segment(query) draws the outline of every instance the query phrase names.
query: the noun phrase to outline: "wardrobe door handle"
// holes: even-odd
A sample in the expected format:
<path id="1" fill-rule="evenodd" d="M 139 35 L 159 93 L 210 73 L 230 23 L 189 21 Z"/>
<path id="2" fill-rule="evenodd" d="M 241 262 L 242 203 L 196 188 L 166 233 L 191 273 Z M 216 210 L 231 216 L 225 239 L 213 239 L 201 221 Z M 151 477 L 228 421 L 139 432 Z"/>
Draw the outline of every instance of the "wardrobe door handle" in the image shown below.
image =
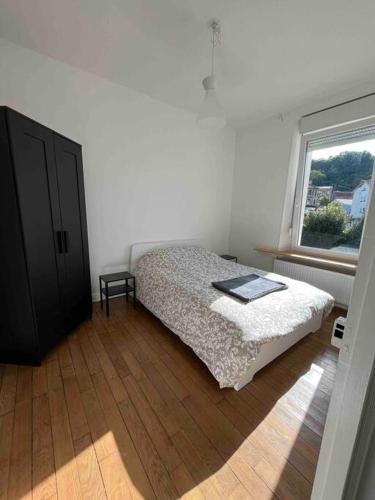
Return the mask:
<path id="1" fill-rule="evenodd" d="M 62 232 L 63 236 L 64 250 L 65 253 L 68 253 L 68 245 L 69 241 L 68 236 L 68 231 L 64 231 Z"/>
<path id="2" fill-rule="evenodd" d="M 63 244 L 62 235 L 62 231 L 56 231 L 57 244 L 58 248 L 58 253 L 61 254 L 63 253 Z"/>

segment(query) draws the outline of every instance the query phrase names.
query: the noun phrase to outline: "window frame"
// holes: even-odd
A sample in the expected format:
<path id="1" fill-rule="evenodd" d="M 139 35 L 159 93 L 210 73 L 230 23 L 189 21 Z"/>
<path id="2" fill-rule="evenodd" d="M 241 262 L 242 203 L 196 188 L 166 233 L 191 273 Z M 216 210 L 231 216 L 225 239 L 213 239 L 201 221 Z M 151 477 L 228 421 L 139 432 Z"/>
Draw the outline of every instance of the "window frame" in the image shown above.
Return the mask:
<path id="1" fill-rule="evenodd" d="M 300 148 L 298 162 L 298 167 L 291 225 L 291 249 L 297 252 L 320 257 L 330 257 L 339 260 L 343 260 L 357 262 L 362 245 L 364 231 L 362 231 L 360 246 L 359 245 L 358 254 L 353 254 L 342 252 L 336 252 L 331 250 L 311 247 L 299 244 L 300 237 L 302 233 L 303 217 L 304 208 L 306 201 L 308 186 L 308 182 L 311 169 L 311 161 L 308 161 L 307 155 L 309 154 L 307 150 L 308 144 L 311 140 L 354 130 L 371 126 L 375 126 L 375 117 L 372 117 L 318 130 L 301 134 L 300 141 Z M 373 189 L 375 173 L 375 162 L 372 176 L 368 201 L 369 201 Z M 366 209 L 365 222 L 366 223 L 368 212 Z"/>

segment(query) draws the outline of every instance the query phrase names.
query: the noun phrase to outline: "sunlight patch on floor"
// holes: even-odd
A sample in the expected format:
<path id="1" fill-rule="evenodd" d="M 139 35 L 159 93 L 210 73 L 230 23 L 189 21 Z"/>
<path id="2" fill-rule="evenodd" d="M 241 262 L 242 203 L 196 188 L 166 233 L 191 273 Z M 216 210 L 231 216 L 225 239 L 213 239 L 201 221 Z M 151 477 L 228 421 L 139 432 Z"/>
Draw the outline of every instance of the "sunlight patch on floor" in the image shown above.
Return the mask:
<path id="1" fill-rule="evenodd" d="M 288 391 L 283 394 L 279 401 L 283 401 L 287 399 L 299 390 L 302 390 L 299 386 L 301 381 L 304 380 L 311 386 L 311 392 L 306 388 L 304 388 L 304 404 L 308 406 L 314 400 L 316 390 L 318 390 L 320 381 L 324 373 L 324 369 L 318 366 L 313 363 L 309 371 L 302 376 L 290 387 Z M 314 381 L 310 379 L 311 374 L 314 374 Z"/>

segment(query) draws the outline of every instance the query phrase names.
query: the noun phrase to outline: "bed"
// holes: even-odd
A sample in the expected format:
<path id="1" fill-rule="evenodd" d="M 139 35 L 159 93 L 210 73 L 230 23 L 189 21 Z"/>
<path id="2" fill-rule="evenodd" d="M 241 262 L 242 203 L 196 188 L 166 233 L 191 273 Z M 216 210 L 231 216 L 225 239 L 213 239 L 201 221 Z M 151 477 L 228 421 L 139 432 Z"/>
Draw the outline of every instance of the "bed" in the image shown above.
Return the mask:
<path id="1" fill-rule="evenodd" d="M 138 300 L 186 343 L 206 365 L 221 387 L 233 387 L 238 390 L 251 381 L 255 373 L 306 335 L 319 329 L 323 318 L 331 312 L 334 302 L 333 296 L 306 283 L 225 260 L 204 248 L 199 240 L 179 240 L 175 241 L 138 243 L 131 247 L 130 267 L 136 278 Z M 286 283 L 288 288 L 268 295 L 246 304 L 214 288 L 211 282 L 254 273 Z"/>

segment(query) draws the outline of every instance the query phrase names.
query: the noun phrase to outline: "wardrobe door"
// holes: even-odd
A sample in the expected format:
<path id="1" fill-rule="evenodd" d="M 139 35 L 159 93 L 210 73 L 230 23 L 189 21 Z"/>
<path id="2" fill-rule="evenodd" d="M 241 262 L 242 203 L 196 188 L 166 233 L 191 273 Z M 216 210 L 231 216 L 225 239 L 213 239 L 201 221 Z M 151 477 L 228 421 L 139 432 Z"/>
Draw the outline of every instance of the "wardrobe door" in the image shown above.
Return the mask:
<path id="1" fill-rule="evenodd" d="M 72 326 L 81 320 L 91 317 L 92 305 L 89 266 L 87 233 L 82 164 L 81 146 L 55 134 L 54 139 L 61 217 L 63 232 L 63 238 L 65 269 L 63 288 L 65 322 L 68 327 Z"/>
<path id="2" fill-rule="evenodd" d="M 29 286 L 29 280 L 25 257 L 23 239 L 20 222 L 20 217 L 15 184 L 13 165 L 10 152 L 8 131 L 6 121 L 6 111 L 0 107 L 0 156 L 1 160 L 0 181 L 0 275 L 0 361 L 4 362 L 32 360 L 36 362 L 35 355 L 37 340 L 35 333 L 36 328 Z"/>
<path id="3" fill-rule="evenodd" d="M 62 332 L 62 312 L 59 279 L 64 266 L 62 250 L 59 244 L 57 231 L 61 230 L 53 141 L 53 133 L 46 128 L 8 109 L 7 116 L 13 160 L 19 206 L 21 217 L 24 243 L 32 297 L 38 332 L 40 352 L 42 354 L 57 341 Z"/>

